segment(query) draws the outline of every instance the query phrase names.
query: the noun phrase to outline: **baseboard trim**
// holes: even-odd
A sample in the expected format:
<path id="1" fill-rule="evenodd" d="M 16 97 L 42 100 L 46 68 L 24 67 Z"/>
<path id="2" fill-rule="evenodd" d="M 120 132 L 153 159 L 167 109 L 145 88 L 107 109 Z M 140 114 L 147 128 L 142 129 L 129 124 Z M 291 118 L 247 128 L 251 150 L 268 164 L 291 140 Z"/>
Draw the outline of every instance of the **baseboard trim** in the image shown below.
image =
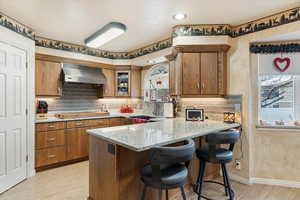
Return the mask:
<path id="1" fill-rule="evenodd" d="M 255 184 L 263 184 L 268 185 L 279 186 L 293 188 L 300 188 L 300 182 L 284 180 L 274 179 L 257 178 L 251 178 L 251 182 Z"/>
<path id="2" fill-rule="evenodd" d="M 274 179 L 256 178 L 248 178 L 242 177 L 236 174 L 230 173 L 229 174 L 229 178 L 234 181 L 244 184 L 249 185 L 255 184 L 259 184 L 268 185 L 285 187 L 294 188 L 300 188 L 300 182 L 294 181 L 284 180 Z M 220 170 L 220 174 L 222 177 L 222 173 Z"/>
<path id="3" fill-rule="evenodd" d="M 31 170 L 28 175 L 27 178 L 32 177 L 36 175 L 36 171 L 35 170 Z"/>
<path id="4" fill-rule="evenodd" d="M 252 184 L 252 179 L 247 178 L 231 173 L 229 173 L 229 178 L 232 180 L 243 184 L 250 185 Z"/>

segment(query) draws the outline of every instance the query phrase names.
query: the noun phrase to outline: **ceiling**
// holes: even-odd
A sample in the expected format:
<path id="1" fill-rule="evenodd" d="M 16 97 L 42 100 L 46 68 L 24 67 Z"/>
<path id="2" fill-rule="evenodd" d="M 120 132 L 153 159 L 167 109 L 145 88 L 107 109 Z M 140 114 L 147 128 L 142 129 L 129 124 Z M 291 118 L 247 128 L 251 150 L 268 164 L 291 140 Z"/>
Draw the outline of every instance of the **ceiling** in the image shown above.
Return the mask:
<path id="1" fill-rule="evenodd" d="M 121 22 L 127 25 L 127 32 L 119 37 L 101 47 L 102 50 L 117 51 L 128 51 L 136 49 L 169 37 L 173 26 L 179 24 L 226 24 L 237 25 L 269 15 L 292 8 L 300 6 L 300 0 L 219 0 L 215 1 L 211 0 L 25 0 L 0 0 L 0 12 L 1 12 L 34 29 L 37 35 L 48 38 L 79 44 L 83 44 L 84 39 L 111 21 L 116 21 Z M 187 13 L 188 18 L 182 21 L 174 21 L 171 16 L 179 12 Z"/>

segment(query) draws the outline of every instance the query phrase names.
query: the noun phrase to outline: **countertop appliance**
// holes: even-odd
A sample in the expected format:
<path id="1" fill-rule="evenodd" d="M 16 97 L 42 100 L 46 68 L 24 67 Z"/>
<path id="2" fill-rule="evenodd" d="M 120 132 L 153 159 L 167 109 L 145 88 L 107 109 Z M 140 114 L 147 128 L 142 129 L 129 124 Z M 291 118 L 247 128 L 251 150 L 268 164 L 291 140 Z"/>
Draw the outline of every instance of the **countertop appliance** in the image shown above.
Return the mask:
<path id="1" fill-rule="evenodd" d="M 186 109 L 186 121 L 204 121 L 204 110 L 202 109 Z"/>
<path id="2" fill-rule="evenodd" d="M 37 104 L 38 105 L 37 108 L 37 113 L 40 114 L 48 113 L 48 105 L 46 101 L 39 100 Z"/>
<path id="3" fill-rule="evenodd" d="M 163 111 L 163 116 L 167 118 L 174 118 L 174 106 L 172 102 L 168 103 L 164 103 L 164 109 L 163 107 L 164 113 Z"/>

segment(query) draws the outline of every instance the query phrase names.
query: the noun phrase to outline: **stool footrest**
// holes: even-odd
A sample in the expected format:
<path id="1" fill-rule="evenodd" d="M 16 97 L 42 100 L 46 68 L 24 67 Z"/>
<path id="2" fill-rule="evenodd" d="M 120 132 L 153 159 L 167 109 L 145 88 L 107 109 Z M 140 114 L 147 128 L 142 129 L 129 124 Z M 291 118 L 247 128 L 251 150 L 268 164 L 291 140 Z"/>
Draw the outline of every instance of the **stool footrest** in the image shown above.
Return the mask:
<path id="1" fill-rule="evenodd" d="M 207 180 L 202 181 L 205 183 L 211 183 L 221 185 L 225 187 L 225 185 L 223 183 L 215 181 Z M 199 196 L 202 198 L 208 200 L 214 200 L 216 199 L 212 199 L 202 195 Z M 194 185 L 194 192 L 199 195 L 198 191 L 196 189 L 197 185 L 198 184 Z M 233 195 L 233 199 L 235 197 L 235 193 L 234 190 L 231 189 Z M 231 199 L 227 199 L 225 200 L 229 200 Z"/>

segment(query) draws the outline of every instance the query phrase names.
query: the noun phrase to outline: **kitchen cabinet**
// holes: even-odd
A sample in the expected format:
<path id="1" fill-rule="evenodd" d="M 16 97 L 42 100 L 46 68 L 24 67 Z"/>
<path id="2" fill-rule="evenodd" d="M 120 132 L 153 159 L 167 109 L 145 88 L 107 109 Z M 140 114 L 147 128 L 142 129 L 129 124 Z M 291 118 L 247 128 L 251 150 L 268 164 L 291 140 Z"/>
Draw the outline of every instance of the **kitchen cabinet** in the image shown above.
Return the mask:
<path id="1" fill-rule="evenodd" d="M 40 60 L 36 60 L 36 70 L 35 74 L 36 82 L 36 96 L 50 96 L 57 97 L 62 95 L 62 78 L 61 80 L 62 70 L 61 63 L 57 62 L 48 61 Z"/>
<path id="2" fill-rule="evenodd" d="M 182 64 L 182 53 L 178 53 L 175 59 L 171 60 L 170 62 L 169 79 L 169 88 L 170 96 L 179 96 L 181 93 L 181 86 L 182 88 L 181 82 L 181 78 L 182 72 L 181 74 Z"/>
<path id="3" fill-rule="evenodd" d="M 200 88 L 201 86 L 200 93 L 203 95 L 217 95 L 218 93 L 218 53 L 216 52 L 211 52 L 209 53 L 201 53 L 200 56 Z"/>
<path id="4" fill-rule="evenodd" d="M 131 93 L 131 87 L 130 89 L 131 83 L 131 72 L 129 71 L 116 71 L 115 80 L 115 96 L 120 97 L 130 97 Z"/>
<path id="5" fill-rule="evenodd" d="M 36 133 L 36 149 L 41 149 L 58 146 L 64 146 L 65 144 L 65 134 L 64 130 L 57 130 L 57 131 L 39 132 Z"/>
<path id="6" fill-rule="evenodd" d="M 197 53 L 184 53 L 183 55 L 182 68 L 182 94 L 185 95 L 196 95 L 200 94 L 200 55 Z"/>
<path id="7" fill-rule="evenodd" d="M 56 164 L 62 162 L 64 162 L 66 159 L 66 150 L 64 146 L 60 146 L 62 147 L 57 147 L 44 149 L 38 150 L 36 152 L 36 162 L 35 164 L 36 168 L 43 167 L 49 165 Z"/>
<path id="8" fill-rule="evenodd" d="M 35 145 L 35 150 L 36 148 L 35 154 L 36 158 L 35 161 L 35 165 L 36 169 L 60 163 L 66 161 L 66 144 L 65 127 L 65 123 L 63 122 L 53 122 L 51 123 L 46 123 L 36 124 Z"/>
<path id="9" fill-rule="evenodd" d="M 227 85 L 227 68 L 226 53 L 230 47 L 226 45 L 219 45 L 203 46 L 199 46 L 182 46 L 176 47 L 180 53 L 178 54 L 174 64 L 173 69 L 170 69 L 170 76 L 174 76 L 176 78 L 170 78 L 170 84 L 175 84 L 170 89 L 170 94 L 173 96 L 179 95 L 183 97 L 222 97 L 226 95 Z"/>
<path id="10" fill-rule="evenodd" d="M 114 97 L 115 95 L 115 71 L 111 69 L 104 69 L 106 68 L 102 69 L 102 71 L 105 76 L 107 80 L 107 84 L 103 85 L 103 97 Z"/>
<path id="11" fill-rule="evenodd" d="M 86 128 L 75 128 L 73 129 L 67 129 L 66 133 L 67 137 L 67 160 L 80 159 L 78 158 L 88 157 L 88 135 L 86 132 Z"/>
<path id="12" fill-rule="evenodd" d="M 79 120 L 74 120 L 62 122 L 36 123 L 35 145 L 36 159 L 35 166 L 38 171 L 45 169 L 78 161 L 85 160 L 89 157 L 89 137 L 86 130 L 90 129 L 101 128 L 125 125 L 132 124 L 132 119 L 125 118 L 121 117 L 117 117 L 113 118 L 103 118 L 99 119 Z"/>
<path id="13" fill-rule="evenodd" d="M 131 89 L 131 97 L 134 98 L 140 98 L 141 96 L 141 68 L 139 67 L 132 67 L 131 74 L 131 86 L 130 91 Z"/>

